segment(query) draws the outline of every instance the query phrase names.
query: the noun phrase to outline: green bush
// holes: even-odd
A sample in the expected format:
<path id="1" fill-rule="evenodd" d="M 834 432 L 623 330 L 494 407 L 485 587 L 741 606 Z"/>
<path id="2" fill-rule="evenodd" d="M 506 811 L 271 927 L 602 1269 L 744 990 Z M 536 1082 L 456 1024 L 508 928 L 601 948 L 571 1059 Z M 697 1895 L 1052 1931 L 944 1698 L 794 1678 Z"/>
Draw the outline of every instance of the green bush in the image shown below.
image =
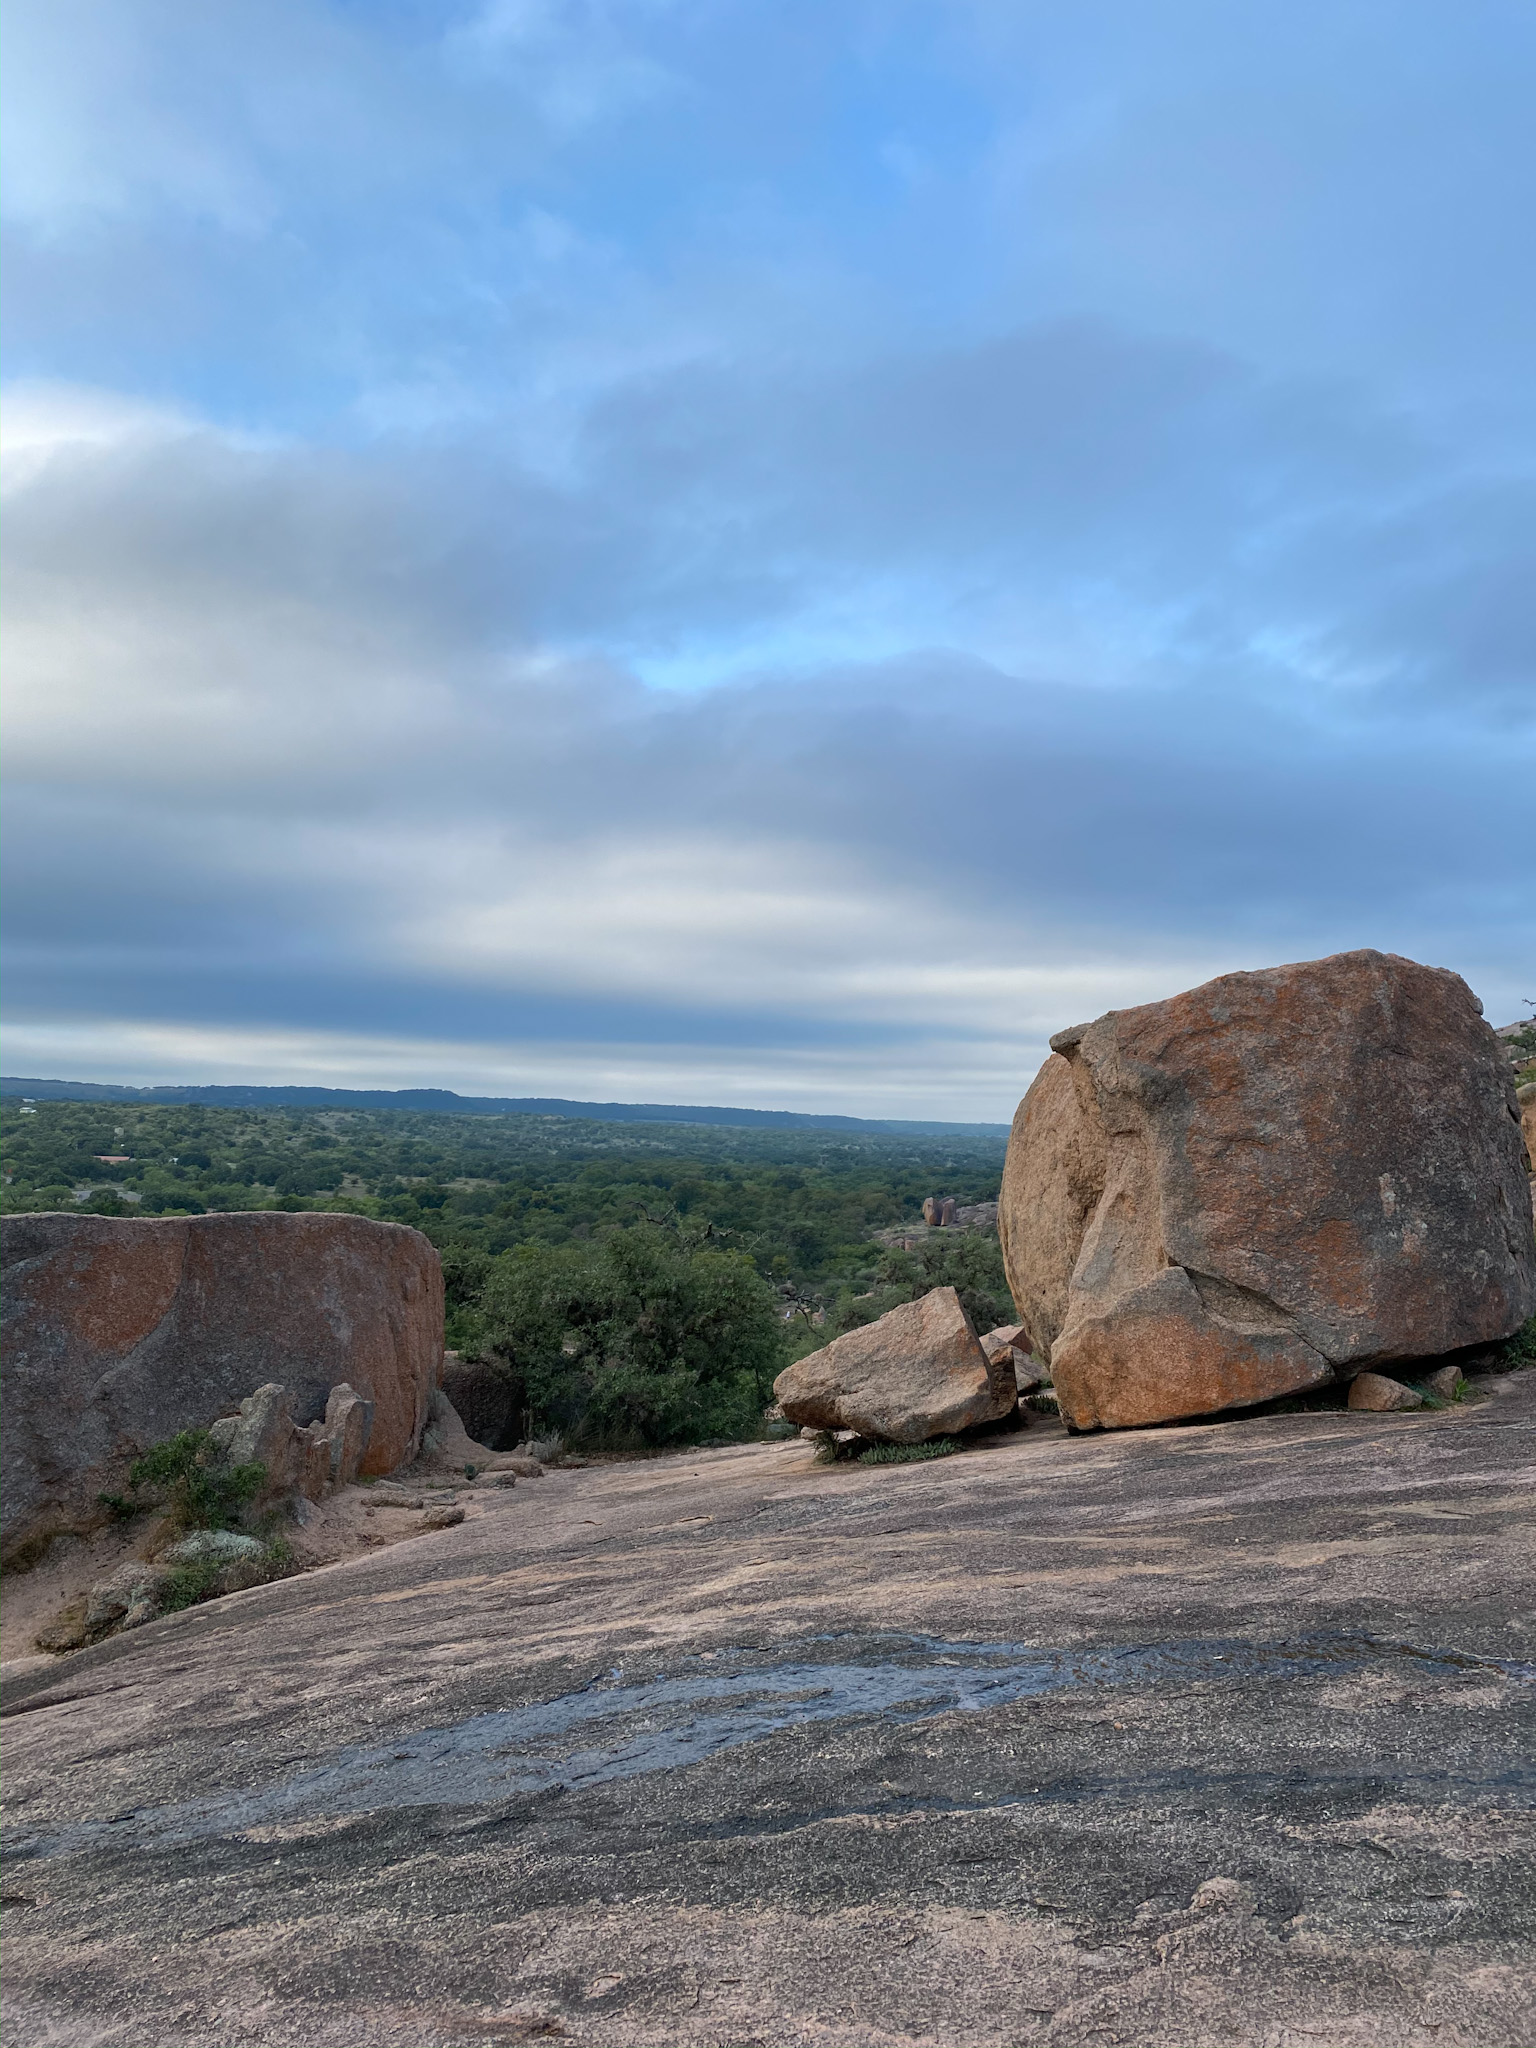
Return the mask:
<path id="1" fill-rule="evenodd" d="M 784 1353 L 776 1296 L 745 1256 L 688 1242 L 666 1228 L 638 1225 L 590 1241 L 555 1247 L 526 1245 L 495 1260 L 479 1298 L 489 1346 L 519 1375 L 535 1427 L 579 1446 L 622 1449 L 754 1436 Z"/>
<path id="2" fill-rule="evenodd" d="M 233 1528 L 247 1504 L 263 1490 L 267 1471 L 261 1463 L 226 1464 L 207 1430 L 190 1430 L 152 1447 L 129 1467 L 128 1497 L 104 1494 L 97 1497 L 120 1517 L 159 1507 L 176 1527 L 187 1530 Z"/>

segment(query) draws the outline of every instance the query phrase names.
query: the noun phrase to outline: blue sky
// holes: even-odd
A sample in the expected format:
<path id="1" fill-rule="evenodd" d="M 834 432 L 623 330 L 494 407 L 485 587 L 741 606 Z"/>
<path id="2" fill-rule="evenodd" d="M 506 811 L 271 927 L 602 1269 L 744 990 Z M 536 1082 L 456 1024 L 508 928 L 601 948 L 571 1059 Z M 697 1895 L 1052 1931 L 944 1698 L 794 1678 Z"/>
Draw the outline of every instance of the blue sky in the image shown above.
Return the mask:
<path id="1" fill-rule="evenodd" d="M 1 26 L 7 658 L 7 1071 L 136 1081 L 293 1080 L 1005 1118 L 1059 1026 L 1226 971 L 1371 944 L 1461 970 L 1500 1023 L 1536 994 L 1530 861 L 1536 609 L 1535 17 L 1522 0 L 865 4 L 652 0 L 620 5 L 11 0 Z"/>

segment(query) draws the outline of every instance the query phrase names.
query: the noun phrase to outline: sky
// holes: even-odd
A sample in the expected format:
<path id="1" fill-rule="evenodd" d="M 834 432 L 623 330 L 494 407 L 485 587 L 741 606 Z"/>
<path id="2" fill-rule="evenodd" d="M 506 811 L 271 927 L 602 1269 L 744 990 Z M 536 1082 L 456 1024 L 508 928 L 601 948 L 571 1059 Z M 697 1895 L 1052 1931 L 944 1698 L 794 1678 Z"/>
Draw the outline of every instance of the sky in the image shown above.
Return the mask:
<path id="1" fill-rule="evenodd" d="M 1061 1027 L 1229 972 L 1369 945 L 1460 971 L 1501 1024 L 1536 1000 L 1532 787 L 1536 753 L 1536 16 L 1526 0 L 566 0 L 11 0 L 0 17 L 5 733 L 4 1070 L 29 1076 L 141 1082 L 296 1082 L 1005 1120 Z"/>

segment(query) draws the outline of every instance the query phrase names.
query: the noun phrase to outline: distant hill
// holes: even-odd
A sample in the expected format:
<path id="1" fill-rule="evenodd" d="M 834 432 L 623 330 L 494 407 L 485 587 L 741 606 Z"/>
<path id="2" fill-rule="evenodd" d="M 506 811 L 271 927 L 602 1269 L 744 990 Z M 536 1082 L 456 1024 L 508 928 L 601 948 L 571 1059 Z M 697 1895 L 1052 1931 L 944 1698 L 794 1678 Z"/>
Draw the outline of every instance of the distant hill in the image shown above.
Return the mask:
<path id="1" fill-rule="evenodd" d="M 1008 1124 L 864 1119 L 845 1116 L 709 1106 L 582 1102 L 556 1098 L 470 1098 L 443 1089 L 375 1090 L 217 1085 L 150 1087 L 0 1076 L 0 1096 L 48 1100 L 203 1105 L 229 1108 L 403 1110 L 472 1115 L 527 1115 L 622 1123 L 630 1122 L 883 1132 L 899 1135 L 1006 1137 Z"/>

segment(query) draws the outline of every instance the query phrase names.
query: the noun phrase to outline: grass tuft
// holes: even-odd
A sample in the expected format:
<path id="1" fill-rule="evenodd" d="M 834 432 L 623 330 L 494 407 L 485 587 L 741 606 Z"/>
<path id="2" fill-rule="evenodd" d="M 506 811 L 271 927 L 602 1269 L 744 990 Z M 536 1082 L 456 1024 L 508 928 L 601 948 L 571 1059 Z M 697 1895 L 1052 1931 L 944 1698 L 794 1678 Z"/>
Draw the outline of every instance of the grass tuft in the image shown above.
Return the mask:
<path id="1" fill-rule="evenodd" d="M 876 1444 L 858 1454 L 857 1462 L 863 1465 L 886 1465 L 928 1461 L 948 1456 L 960 1451 L 962 1447 L 954 1438 L 942 1437 L 918 1444 Z"/>

